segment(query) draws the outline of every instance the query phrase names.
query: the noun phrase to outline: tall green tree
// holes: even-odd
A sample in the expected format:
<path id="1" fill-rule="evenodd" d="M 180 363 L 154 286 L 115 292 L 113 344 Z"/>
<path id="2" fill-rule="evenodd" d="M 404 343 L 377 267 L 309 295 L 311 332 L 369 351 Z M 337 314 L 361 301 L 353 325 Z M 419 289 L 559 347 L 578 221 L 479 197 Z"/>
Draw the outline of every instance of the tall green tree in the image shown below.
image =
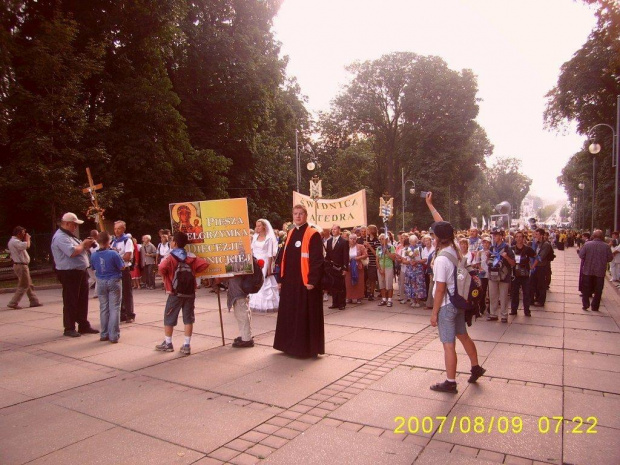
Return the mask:
<path id="1" fill-rule="evenodd" d="M 197 148 L 213 150 L 230 160 L 231 166 L 228 177 L 228 195 L 236 197 L 248 197 L 251 216 L 255 218 L 266 216 L 277 222 L 290 215 L 290 192 L 294 186 L 295 148 L 295 129 L 306 133 L 309 125 L 308 117 L 299 88 L 293 80 L 287 80 L 285 71 L 287 60 L 280 57 L 280 45 L 273 36 L 272 23 L 281 1 L 196 0 L 188 3 L 187 11 L 180 24 L 185 38 L 175 46 L 174 62 L 169 67 L 174 86 L 181 100 L 180 111 L 187 120 L 191 143 Z"/>
<path id="2" fill-rule="evenodd" d="M 418 190 L 432 190 L 439 193 L 437 197 L 439 207 L 446 211 L 457 197 L 467 195 L 467 186 L 485 165 L 485 157 L 491 154 L 492 148 L 483 130 L 475 121 L 478 111 L 476 78 L 470 70 L 454 71 L 439 57 L 426 57 L 407 52 L 395 52 L 375 60 L 352 64 L 348 69 L 352 74 L 351 81 L 334 101 L 330 113 L 321 115 L 322 156 L 327 164 L 332 163 L 336 153 L 363 138 L 371 143 L 373 156 L 366 160 L 366 167 L 374 173 L 373 190 L 378 195 L 387 190 L 401 204 L 401 173 L 404 168 L 405 178 L 415 180 Z M 428 216 L 422 203 L 408 202 L 413 206 L 414 221 Z M 465 215 L 462 206 L 455 209 L 455 219 Z"/>
<path id="3" fill-rule="evenodd" d="M 32 225 L 32 218 L 44 218 L 47 225 L 54 226 L 59 212 L 71 206 L 84 205 L 77 179 L 77 170 L 84 160 L 80 149 L 86 128 L 83 82 L 100 69 L 102 52 L 100 44 L 89 42 L 78 51 L 76 44 L 79 25 L 59 8 L 57 1 L 24 1 L 13 12 L 13 28 L 9 31 L 10 79 L 4 83 L 2 102 L 5 107 L 6 127 L 6 144 L 2 153 L 1 179 L 3 199 L 17 199 L 20 210 L 12 220 L 23 221 L 29 216 L 28 223 Z"/>
<path id="4" fill-rule="evenodd" d="M 584 136 L 588 136 L 588 131 L 597 124 L 604 123 L 615 127 L 617 97 L 620 93 L 620 5 L 614 0 L 585 0 L 596 7 L 597 23 L 584 45 L 562 66 L 557 85 L 547 95 L 548 100 L 545 116 L 546 123 L 550 129 L 558 130 L 570 123 L 576 123 L 577 131 Z M 597 170 L 595 174 L 597 188 L 594 201 L 597 206 L 595 217 L 596 226 L 612 228 L 615 182 L 614 177 L 615 169 L 611 169 L 612 132 L 605 128 L 599 128 L 592 135 L 604 148 L 596 158 Z M 574 194 L 577 186 L 568 184 L 571 177 L 567 176 L 563 183 L 568 195 Z M 581 165 L 584 157 L 580 155 L 577 159 L 568 162 Z M 590 157 L 590 168 L 593 161 Z"/>

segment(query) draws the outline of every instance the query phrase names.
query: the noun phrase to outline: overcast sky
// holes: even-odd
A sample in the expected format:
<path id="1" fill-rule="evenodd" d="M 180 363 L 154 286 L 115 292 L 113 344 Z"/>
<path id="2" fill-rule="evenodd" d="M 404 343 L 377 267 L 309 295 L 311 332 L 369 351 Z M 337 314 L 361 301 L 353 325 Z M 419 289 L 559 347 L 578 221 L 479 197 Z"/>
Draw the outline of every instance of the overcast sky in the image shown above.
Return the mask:
<path id="1" fill-rule="evenodd" d="M 557 184 L 556 179 L 570 156 L 579 150 L 585 139 L 575 133 L 561 135 L 543 128 L 544 95 L 556 84 L 560 68 L 582 45 L 595 24 L 594 10 L 578 0 L 425 0 L 285 0 L 274 24 L 277 39 L 282 42 L 282 53 L 289 56 L 288 74 L 297 78 L 303 92 L 309 99 L 309 109 L 314 112 L 329 109 L 329 104 L 347 81 L 346 65 L 356 60 L 371 60 L 394 51 L 409 51 L 424 55 L 441 56 L 452 69 L 470 68 L 478 76 L 480 107 L 478 121 L 486 131 L 494 148 L 494 156 L 518 157 L 523 161 L 523 172 L 533 179 L 531 193 L 550 200 L 565 199 L 564 191 Z"/>

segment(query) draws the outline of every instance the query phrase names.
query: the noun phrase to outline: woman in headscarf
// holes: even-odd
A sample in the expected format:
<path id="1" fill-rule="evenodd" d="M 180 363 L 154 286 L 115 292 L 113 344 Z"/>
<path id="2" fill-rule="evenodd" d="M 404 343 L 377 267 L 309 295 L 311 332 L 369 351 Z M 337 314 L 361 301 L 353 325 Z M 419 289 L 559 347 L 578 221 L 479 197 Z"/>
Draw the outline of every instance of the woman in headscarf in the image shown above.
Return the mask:
<path id="1" fill-rule="evenodd" d="M 353 233 L 349 235 L 349 266 L 345 276 L 346 292 L 346 303 L 361 303 L 361 299 L 364 297 L 365 291 L 363 260 L 368 257 L 368 253 L 363 245 L 357 243 L 357 235 Z"/>
<path id="2" fill-rule="evenodd" d="M 264 281 L 263 285 L 257 294 L 249 294 L 249 306 L 252 311 L 259 312 L 277 312 L 279 304 L 279 294 L 277 282 L 273 274 L 273 265 L 278 249 L 278 242 L 272 227 L 269 221 L 265 219 L 259 219 L 256 223 L 255 231 L 252 241 L 252 253 L 257 260 L 263 259 L 264 263 L 263 269 Z"/>

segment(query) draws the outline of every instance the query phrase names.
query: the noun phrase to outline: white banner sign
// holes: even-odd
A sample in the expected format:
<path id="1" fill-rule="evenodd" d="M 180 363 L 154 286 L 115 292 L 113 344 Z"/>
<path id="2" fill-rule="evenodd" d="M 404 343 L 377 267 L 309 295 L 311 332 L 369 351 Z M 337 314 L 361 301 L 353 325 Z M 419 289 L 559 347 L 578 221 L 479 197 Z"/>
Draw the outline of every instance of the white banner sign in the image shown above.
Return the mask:
<path id="1" fill-rule="evenodd" d="M 335 224 L 344 228 L 348 228 L 367 224 L 366 194 L 365 190 L 361 190 L 351 195 L 337 199 L 319 199 L 315 202 L 311 197 L 294 191 L 293 194 L 293 205 L 301 204 L 306 207 L 308 211 L 309 223 L 313 223 L 323 228 L 330 228 Z"/>

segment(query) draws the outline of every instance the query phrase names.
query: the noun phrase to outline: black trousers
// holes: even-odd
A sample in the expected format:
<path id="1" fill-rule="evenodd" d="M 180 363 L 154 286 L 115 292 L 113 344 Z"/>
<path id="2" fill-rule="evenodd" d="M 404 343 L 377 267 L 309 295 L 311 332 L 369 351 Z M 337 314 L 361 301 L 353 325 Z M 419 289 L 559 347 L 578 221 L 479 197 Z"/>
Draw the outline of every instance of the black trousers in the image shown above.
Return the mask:
<path id="1" fill-rule="evenodd" d="M 478 300 L 479 310 L 480 315 L 482 315 L 488 310 L 487 303 L 487 295 L 489 278 L 480 278 L 481 283 L 480 296 Z"/>
<path id="2" fill-rule="evenodd" d="M 341 308 L 345 307 L 346 303 L 346 291 L 345 276 L 339 276 L 336 280 L 331 290 L 332 296 L 332 305 L 336 307 Z"/>
<path id="3" fill-rule="evenodd" d="M 121 313 L 121 321 L 125 321 L 128 319 L 135 319 L 132 284 L 131 271 L 125 268 L 122 272 L 122 290 Z"/>
<path id="4" fill-rule="evenodd" d="M 531 295 L 531 302 L 535 301 L 539 303 L 544 305 L 546 301 L 546 296 L 549 276 L 550 268 L 549 266 L 539 266 L 535 268 L 534 274 L 530 277 Z"/>
<path id="5" fill-rule="evenodd" d="M 87 270 L 57 270 L 57 275 L 62 285 L 63 307 L 63 325 L 66 330 L 75 330 L 75 324 L 78 324 L 79 329 L 87 329 L 91 327 L 88 321 L 88 307 L 89 287 L 88 282 L 89 276 Z"/>
<path id="6" fill-rule="evenodd" d="M 603 291 L 605 278 L 591 275 L 583 275 L 583 280 L 584 290 L 582 300 L 583 308 L 590 308 L 590 296 L 593 294 L 591 305 L 593 311 L 598 311 Z"/>
<path id="7" fill-rule="evenodd" d="M 522 277 L 514 276 L 511 285 L 511 311 L 516 313 L 519 305 L 519 290 L 522 289 L 523 295 L 523 303 L 524 311 L 526 314 L 530 313 L 530 277 L 528 276 Z"/>

